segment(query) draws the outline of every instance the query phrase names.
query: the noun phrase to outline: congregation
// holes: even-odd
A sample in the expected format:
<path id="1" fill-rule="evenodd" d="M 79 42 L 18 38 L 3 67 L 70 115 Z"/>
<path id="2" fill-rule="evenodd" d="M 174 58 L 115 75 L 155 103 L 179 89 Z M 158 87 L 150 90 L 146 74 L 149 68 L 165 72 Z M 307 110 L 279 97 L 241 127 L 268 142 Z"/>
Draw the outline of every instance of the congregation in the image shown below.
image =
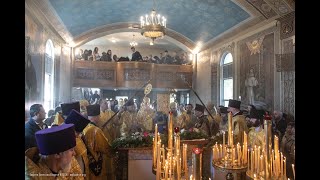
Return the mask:
<path id="1" fill-rule="evenodd" d="M 33 104 L 30 108 L 30 116 L 25 123 L 25 139 L 26 175 L 32 179 L 36 179 L 32 174 L 46 173 L 53 174 L 52 176 L 58 176 L 62 174 L 67 177 L 75 177 L 71 174 L 81 174 L 81 179 L 115 179 L 114 155 L 111 148 L 111 143 L 117 138 L 129 136 L 134 133 L 139 132 L 147 132 L 151 133 L 155 131 L 154 124 L 160 123 L 156 121 L 165 113 L 156 111 L 150 103 L 150 98 L 144 97 L 139 110 L 132 99 L 126 100 L 124 104 L 115 108 L 114 102 L 101 98 L 93 103 L 85 100 L 63 103 L 54 110 L 50 110 L 46 119 L 46 111 L 41 104 Z M 209 101 L 205 106 L 198 104 L 180 104 L 176 102 L 170 103 L 169 108 L 173 115 L 173 119 L 174 127 L 178 127 L 182 130 L 187 130 L 191 128 L 198 129 L 206 134 L 207 136 L 212 138 L 222 131 L 226 132 L 228 129 L 227 117 L 228 113 L 232 113 L 233 117 L 235 143 L 242 143 L 243 137 L 243 132 L 248 133 L 248 146 L 250 147 L 262 145 L 264 136 L 263 125 L 264 115 L 271 113 L 262 109 L 257 109 L 254 105 L 250 105 L 245 109 L 240 109 L 241 101 L 229 99 L 228 107 L 220 106 L 216 106 Z M 272 135 L 278 136 L 280 140 L 280 149 L 287 158 L 287 163 L 295 163 L 295 125 L 294 120 L 291 115 L 275 110 L 272 114 Z M 159 132 L 163 134 L 167 124 L 163 122 L 163 127 L 159 127 Z M 288 168 L 287 175 L 289 178 L 294 176 Z"/>

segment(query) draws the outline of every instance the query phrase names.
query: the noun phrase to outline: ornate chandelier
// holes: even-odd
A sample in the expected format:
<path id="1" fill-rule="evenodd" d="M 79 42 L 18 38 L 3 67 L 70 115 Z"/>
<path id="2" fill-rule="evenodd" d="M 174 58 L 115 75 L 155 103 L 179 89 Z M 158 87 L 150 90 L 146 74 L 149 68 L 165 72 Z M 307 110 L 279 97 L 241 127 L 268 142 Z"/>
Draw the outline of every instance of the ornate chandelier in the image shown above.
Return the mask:
<path id="1" fill-rule="evenodd" d="M 137 46 L 138 44 L 134 39 L 135 35 L 133 33 L 133 37 L 131 43 L 130 41 L 130 46 L 133 47 Z"/>
<path id="2" fill-rule="evenodd" d="M 149 16 L 146 13 L 145 17 L 141 16 L 140 18 L 140 22 L 141 28 L 142 29 L 141 34 L 146 37 L 148 37 L 152 39 L 152 41 L 153 43 L 156 38 L 162 37 L 165 35 L 166 23 L 166 19 L 163 15 L 162 18 L 160 14 L 156 14 L 155 8 L 154 7 Z M 155 2 L 154 3 L 155 5 Z"/>

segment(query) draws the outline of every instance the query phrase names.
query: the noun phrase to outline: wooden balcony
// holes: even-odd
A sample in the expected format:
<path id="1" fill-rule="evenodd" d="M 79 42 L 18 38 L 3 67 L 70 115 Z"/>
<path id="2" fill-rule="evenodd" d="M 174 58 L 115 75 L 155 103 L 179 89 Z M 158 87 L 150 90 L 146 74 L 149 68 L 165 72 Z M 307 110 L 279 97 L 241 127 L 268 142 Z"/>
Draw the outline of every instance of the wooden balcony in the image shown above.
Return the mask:
<path id="1" fill-rule="evenodd" d="M 73 87 L 94 87 L 106 89 L 116 88 L 121 89 L 136 89 L 140 87 L 151 79 L 151 83 L 154 88 L 165 89 L 169 88 L 180 89 L 189 89 L 186 81 L 192 86 L 192 81 L 193 65 L 179 65 L 157 64 L 142 62 L 114 62 L 92 61 L 75 61 L 73 68 Z"/>

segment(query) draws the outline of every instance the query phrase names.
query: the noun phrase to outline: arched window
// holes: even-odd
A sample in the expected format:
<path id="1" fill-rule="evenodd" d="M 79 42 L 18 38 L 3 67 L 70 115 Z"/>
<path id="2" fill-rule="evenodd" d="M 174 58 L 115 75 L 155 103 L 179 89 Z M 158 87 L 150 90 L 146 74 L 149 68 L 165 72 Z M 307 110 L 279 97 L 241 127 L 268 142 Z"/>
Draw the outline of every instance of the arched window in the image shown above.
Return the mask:
<path id="1" fill-rule="evenodd" d="M 54 108 L 54 101 L 53 103 L 54 97 L 54 47 L 52 42 L 49 38 L 46 43 L 45 58 L 45 73 L 44 92 L 44 107 L 47 112 L 49 111 L 49 110 Z"/>
<path id="2" fill-rule="evenodd" d="M 220 90 L 220 101 L 221 105 L 228 106 L 228 101 L 229 99 L 233 99 L 233 59 L 232 54 L 228 52 L 222 57 L 220 69 L 220 85 L 221 83 Z"/>

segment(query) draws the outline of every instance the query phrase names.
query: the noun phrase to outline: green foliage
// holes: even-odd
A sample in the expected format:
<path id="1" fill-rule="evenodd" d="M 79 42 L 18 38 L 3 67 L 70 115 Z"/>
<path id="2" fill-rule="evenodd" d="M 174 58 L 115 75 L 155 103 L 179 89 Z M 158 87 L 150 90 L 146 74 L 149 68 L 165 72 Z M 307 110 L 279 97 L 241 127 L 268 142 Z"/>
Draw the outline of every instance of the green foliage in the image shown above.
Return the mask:
<path id="1" fill-rule="evenodd" d="M 115 150 L 116 150 L 119 148 L 129 148 L 148 147 L 152 147 L 153 141 L 153 134 L 146 133 L 142 133 L 136 132 L 137 133 L 133 133 L 131 136 L 127 137 L 123 137 L 115 139 L 112 143 L 111 147 Z"/>
<path id="2" fill-rule="evenodd" d="M 208 139 L 208 135 L 207 135 L 202 131 L 198 129 L 194 128 L 191 129 L 183 131 L 180 135 L 180 139 L 182 140 L 186 140 L 201 139 Z"/>
<path id="3" fill-rule="evenodd" d="M 220 130 L 216 135 L 211 137 L 208 139 L 209 141 L 207 145 L 205 146 L 210 147 L 211 147 L 217 143 L 218 144 L 222 144 L 223 142 L 223 132 Z M 227 132 L 226 134 L 226 143 L 227 141 Z"/>

